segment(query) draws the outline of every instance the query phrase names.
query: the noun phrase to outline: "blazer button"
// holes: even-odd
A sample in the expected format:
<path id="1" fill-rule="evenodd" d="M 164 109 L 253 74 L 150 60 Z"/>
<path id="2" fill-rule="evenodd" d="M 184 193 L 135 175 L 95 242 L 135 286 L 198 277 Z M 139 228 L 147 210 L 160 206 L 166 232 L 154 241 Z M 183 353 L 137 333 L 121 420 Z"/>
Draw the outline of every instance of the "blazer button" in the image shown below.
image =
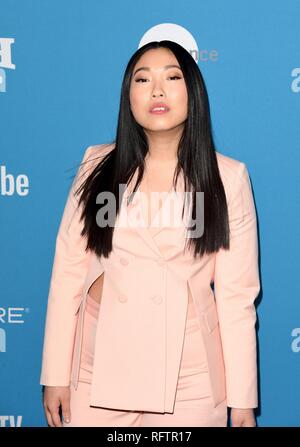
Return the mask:
<path id="1" fill-rule="evenodd" d="M 123 303 L 127 301 L 128 298 L 127 297 L 125 294 L 120 294 L 118 297 L 119 301 Z"/>
<path id="2" fill-rule="evenodd" d="M 125 258 L 120 258 L 120 263 L 125 266 L 128 265 L 128 260 Z"/>
<path id="3" fill-rule="evenodd" d="M 158 265 L 162 267 L 166 265 L 166 262 L 163 258 L 159 258 L 156 260 Z"/>
<path id="4" fill-rule="evenodd" d="M 162 300 L 162 297 L 159 295 L 155 295 L 151 297 L 150 297 L 155 304 L 161 304 Z"/>

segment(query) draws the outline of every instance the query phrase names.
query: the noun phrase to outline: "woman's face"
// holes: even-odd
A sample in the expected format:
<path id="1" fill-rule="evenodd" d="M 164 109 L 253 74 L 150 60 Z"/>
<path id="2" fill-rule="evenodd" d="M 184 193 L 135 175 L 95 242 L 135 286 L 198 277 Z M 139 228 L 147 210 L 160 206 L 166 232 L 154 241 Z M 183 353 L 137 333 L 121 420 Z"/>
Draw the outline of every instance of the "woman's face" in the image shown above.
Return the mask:
<path id="1" fill-rule="evenodd" d="M 187 118 L 188 98 L 185 81 L 177 60 L 174 55 L 170 50 L 163 48 L 152 49 L 143 54 L 134 68 L 130 88 L 130 103 L 132 113 L 135 119 L 144 129 L 153 131 L 170 130 L 179 126 L 184 127 L 184 122 Z M 161 102 L 166 104 L 169 109 L 168 112 L 161 114 L 150 113 L 150 108 L 157 102 Z M 168 65 L 175 65 L 179 67 L 163 68 Z M 140 67 L 148 67 L 141 70 L 137 71 Z"/>

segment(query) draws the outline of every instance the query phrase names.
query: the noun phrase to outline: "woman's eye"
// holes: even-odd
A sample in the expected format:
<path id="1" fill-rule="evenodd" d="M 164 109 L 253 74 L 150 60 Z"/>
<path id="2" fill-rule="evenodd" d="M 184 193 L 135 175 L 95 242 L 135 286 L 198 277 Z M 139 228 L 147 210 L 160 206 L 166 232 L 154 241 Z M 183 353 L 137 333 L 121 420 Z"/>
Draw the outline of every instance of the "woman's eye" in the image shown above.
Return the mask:
<path id="1" fill-rule="evenodd" d="M 139 78 L 134 81 L 136 82 L 143 81 L 147 81 L 147 79 L 145 78 Z M 175 79 L 173 78 L 181 79 L 181 77 L 177 76 L 171 76 L 168 78 Z"/>

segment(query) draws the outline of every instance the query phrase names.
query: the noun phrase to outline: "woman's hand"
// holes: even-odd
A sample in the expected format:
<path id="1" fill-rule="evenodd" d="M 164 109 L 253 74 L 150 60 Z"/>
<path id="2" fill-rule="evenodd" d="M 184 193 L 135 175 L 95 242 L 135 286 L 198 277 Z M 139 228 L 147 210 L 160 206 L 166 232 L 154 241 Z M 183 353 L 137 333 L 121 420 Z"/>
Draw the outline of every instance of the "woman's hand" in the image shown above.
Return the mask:
<path id="1" fill-rule="evenodd" d="M 71 420 L 70 403 L 70 386 L 45 386 L 44 390 L 44 394 L 43 401 L 44 409 L 48 424 L 51 427 L 62 427 L 62 422 L 60 418 L 59 411 L 60 404 L 62 407 L 62 415 L 63 419 L 67 422 Z"/>
<path id="2" fill-rule="evenodd" d="M 254 411 L 251 407 L 251 409 L 247 409 L 231 408 L 231 426 L 234 427 L 256 427 L 256 422 L 255 418 Z"/>

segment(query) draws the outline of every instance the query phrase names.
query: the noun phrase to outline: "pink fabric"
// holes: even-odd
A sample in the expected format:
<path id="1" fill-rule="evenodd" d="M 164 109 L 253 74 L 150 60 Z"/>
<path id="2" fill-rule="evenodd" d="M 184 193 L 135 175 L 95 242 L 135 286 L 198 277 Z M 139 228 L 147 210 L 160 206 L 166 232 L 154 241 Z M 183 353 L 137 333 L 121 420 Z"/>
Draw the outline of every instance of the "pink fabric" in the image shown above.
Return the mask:
<path id="1" fill-rule="evenodd" d="M 210 389 L 209 376 L 199 324 L 193 302 L 189 301 L 184 344 L 177 387 L 174 413 L 136 412 L 107 409 L 103 407 L 89 406 L 90 387 L 93 368 L 94 346 L 99 308 L 99 304 L 88 294 L 87 298 L 84 318 L 82 352 L 80 367 L 78 387 L 76 391 L 71 383 L 71 423 L 62 422 L 64 427 L 85 426 L 167 426 L 227 426 L 227 406 L 226 399 L 214 409 Z"/>

